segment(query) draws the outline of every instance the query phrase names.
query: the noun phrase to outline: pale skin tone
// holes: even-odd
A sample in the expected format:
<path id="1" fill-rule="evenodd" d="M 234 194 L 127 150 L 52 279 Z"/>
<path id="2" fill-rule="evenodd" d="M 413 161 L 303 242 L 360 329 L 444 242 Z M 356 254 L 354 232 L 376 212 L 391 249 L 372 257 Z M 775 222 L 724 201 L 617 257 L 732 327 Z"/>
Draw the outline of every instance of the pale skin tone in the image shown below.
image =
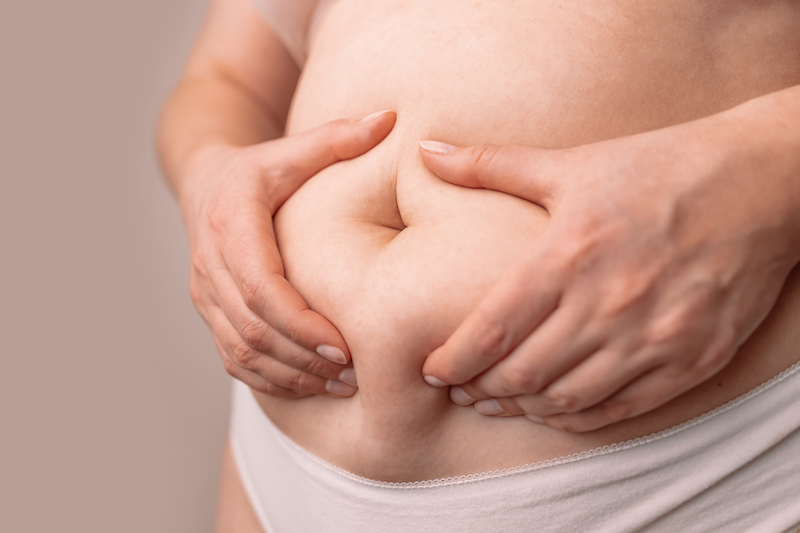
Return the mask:
<path id="1" fill-rule="evenodd" d="M 312 394 L 351 396 L 355 391 L 355 376 L 346 366 L 350 359 L 346 343 L 334 326 L 311 309 L 283 277 L 283 266 L 277 249 L 271 217 L 291 193 L 318 171 L 338 161 L 361 155 L 382 140 L 394 125 L 394 113 L 384 113 L 366 121 L 337 121 L 302 135 L 277 140 L 284 128 L 288 106 L 300 70 L 274 35 L 269 32 L 250 3 L 242 0 L 214 3 L 181 82 L 164 111 L 159 133 L 160 154 L 164 171 L 180 201 L 192 249 L 191 294 L 196 307 L 210 327 L 227 372 L 254 389 L 273 396 L 296 397 Z M 255 62 L 271 62 L 271 69 L 254 68 Z"/>
<path id="2" fill-rule="evenodd" d="M 440 178 L 456 185 L 496 189 L 546 207 L 553 221 L 536 247 L 504 276 L 445 343 L 426 360 L 419 373 L 455 386 L 450 396 L 461 405 L 474 398 L 478 412 L 540 417 L 551 427 L 576 431 L 596 429 L 654 408 L 718 371 L 769 311 L 790 269 L 798 262 L 798 168 L 798 90 L 788 89 L 719 115 L 673 127 L 559 151 L 543 151 L 529 147 L 465 148 L 445 155 L 421 149 L 422 161 Z M 323 166 L 367 151 L 387 134 L 395 119 L 388 114 L 369 124 L 350 122 L 314 134 L 258 145 L 280 135 L 299 70 L 246 2 L 230 1 L 215 4 L 182 84 L 166 111 L 161 140 L 165 166 L 179 196 L 192 243 L 194 301 L 211 327 L 228 371 L 256 390 L 283 398 L 312 394 L 347 396 L 356 391 L 329 383 L 344 383 L 344 366 L 319 356 L 319 346 L 337 347 L 349 362 L 350 350 L 336 327 L 312 310 L 284 279 L 270 219 L 285 198 Z M 709 198 L 728 202 L 727 208 L 708 211 Z M 313 166 L 300 165 L 317 149 L 322 155 Z M 756 194 L 750 191 L 755 167 L 760 177 Z M 550 253 L 546 243 L 574 244 Z M 456 137 L 432 136 L 437 140 L 463 145 Z M 731 279 L 727 284 L 704 283 L 709 277 Z M 211 211 L 218 213 L 216 225 L 205 223 Z M 246 172 L 211 171 L 217 169 L 246 168 Z M 362 117 L 385 106 L 359 111 Z M 661 372 L 655 388 L 647 383 Z M 302 152 L 302 163 L 291 159 Z"/>
<path id="3" fill-rule="evenodd" d="M 423 143 L 422 159 L 436 175 L 454 184 L 499 190 L 544 206 L 554 219 L 544 242 L 485 298 L 452 336 L 428 358 L 423 371 L 433 385 L 461 384 L 450 392 L 456 404 L 471 405 L 484 415 L 528 415 L 532 420 L 566 431 L 589 431 L 654 409 L 719 372 L 771 310 L 787 276 L 800 259 L 800 87 L 773 94 L 721 115 L 662 130 L 561 151 L 508 146 L 482 146 L 458 149 L 451 145 Z M 564 174 L 581 176 L 576 180 L 560 180 Z"/>
<path id="4" fill-rule="evenodd" d="M 275 36 L 266 30 L 249 2 L 215 2 L 181 81 L 165 109 L 159 131 L 159 149 L 166 176 L 180 200 L 192 248 L 191 292 L 194 303 L 211 328 L 226 371 L 261 392 L 280 397 L 300 397 L 312 394 L 351 396 L 356 389 L 347 346 L 334 326 L 308 308 L 303 299 L 281 278 L 282 268 L 270 217 L 291 193 L 318 170 L 337 161 L 360 155 L 382 140 L 394 124 L 394 113 L 385 113 L 364 122 L 338 121 L 303 136 L 272 141 L 283 133 L 288 105 L 299 70 Z M 216 532 L 263 532 L 243 489 L 227 445 L 221 467 Z M 254 281 L 255 289 L 246 289 L 247 272 L 274 281 Z M 274 68 L 268 71 L 253 68 L 253 63 L 270 57 Z M 238 232 L 246 239 L 228 239 Z M 269 324 L 261 316 L 276 316 Z"/>
<path id="5" fill-rule="evenodd" d="M 543 248 L 484 301 L 447 343 L 433 354 L 424 371 L 431 382 L 463 385 L 454 397 L 462 405 L 472 399 L 518 398 L 528 409 L 511 399 L 498 404 L 478 404 L 488 414 L 504 406 L 504 413 L 546 417 L 549 424 L 577 431 L 596 428 L 653 409 L 717 372 L 730 358 L 736 348 L 765 316 L 781 285 L 775 281 L 759 298 L 737 293 L 735 285 L 727 299 L 711 289 L 687 310 L 679 310 L 686 291 L 685 281 L 666 282 L 658 275 L 688 260 L 675 250 L 653 257 L 645 247 L 629 244 L 650 238 L 652 231 L 686 231 L 696 211 L 709 204 L 704 196 L 683 207 L 663 194 L 687 195 L 692 187 L 708 187 L 703 193 L 710 199 L 715 187 L 741 186 L 745 197 L 751 197 L 753 168 L 743 167 L 744 179 L 733 180 L 696 162 L 702 174 L 694 184 L 684 174 L 672 190 L 659 178 L 658 196 L 641 188 L 629 199 L 652 225 L 650 229 L 634 223 L 605 237 L 582 235 L 599 220 L 613 220 L 609 213 L 592 212 L 569 228 L 551 231 L 553 243 L 567 238 L 578 249 L 572 257 L 539 260 L 549 252 Z M 181 200 L 193 250 L 192 299 L 211 328 L 228 372 L 260 392 L 283 397 L 311 394 L 351 395 L 355 390 L 338 379 L 350 356 L 344 339 L 323 317 L 313 312 L 282 278 L 282 268 L 269 217 L 297 187 L 326 165 L 361 154 L 389 133 L 391 116 L 380 117 L 373 130 L 346 130 L 342 124 L 295 141 L 249 146 L 255 141 L 277 137 L 281 131 L 290 92 L 279 73 L 247 68 L 247 64 L 268 55 L 279 57 L 280 74 L 294 81 L 299 73 L 273 36 L 254 38 L 250 56 L 230 58 L 234 44 L 220 45 L 215 36 L 240 13 L 224 14 L 231 7 L 216 6 L 165 118 L 161 142 L 167 174 Z M 790 154 L 800 117 L 798 89 L 770 96 L 725 120 L 676 128 L 664 134 L 624 139 L 608 145 L 575 152 L 576 157 L 491 151 L 495 163 L 488 169 L 423 154 L 424 161 L 444 170 L 442 178 L 461 185 L 491 187 L 549 207 L 560 192 L 541 175 L 536 162 L 546 159 L 550 175 L 569 172 L 581 157 L 592 192 L 603 188 L 609 198 L 643 182 L 633 160 L 628 174 L 606 180 L 610 161 L 641 146 L 663 156 L 663 146 L 684 146 L 734 126 L 741 132 L 739 142 L 763 138 L 766 131 L 772 140 L 749 156 L 753 161 L 770 153 Z M 630 312 L 613 317 L 614 328 L 593 319 L 611 299 L 597 293 L 594 307 L 559 306 L 559 313 L 550 315 L 562 294 L 593 294 L 588 285 L 603 286 L 627 276 L 641 279 L 630 298 L 645 301 L 649 311 L 620 302 Z M 725 273 L 741 280 L 746 269 L 773 280 L 785 275 L 797 261 L 791 238 L 797 235 L 796 204 L 787 206 L 772 246 L 783 255 L 776 270 L 743 264 L 742 271 Z M 765 171 L 779 174 L 756 192 L 768 206 L 773 199 L 797 203 L 797 162 L 787 158 Z M 614 257 L 621 246 L 630 250 L 628 264 L 604 265 L 580 286 L 574 273 L 599 256 Z M 544 275 L 558 276 L 558 288 L 518 290 L 520 279 L 540 278 Z M 669 322 L 671 339 L 666 345 L 659 332 L 651 338 L 629 338 L 649 324 Z M 570 341 L 572 332 L 588 321 L 606 333 Z M 595 194 L 567 201 L 566 213 L 585 213 Z M 723 311 L 736 307 L 739 295 L 753 305 L 746 317 Z M 730 246 L 732 255 L 747 256 L 752 241 L 744 239 Z M 604 345 L 603 356 L 591 358 L 592 365 L 579 369 L 575 365 Z M 691 237 L 693 247 L 716 238 L 712 231 Z M 661 263 L 646 273 L 637 267 L 644 256 Z M 520 162 L 528 171 L 490 177 Z M 206 95 L 218 87 L 229 97 L 210 99 Z M 763 206 L 737 203 L 738 210 L 764 210 Z M 507 361 L 476 380 L 471 380 L 505 357 Z M 671 234 L 662 240 L 665 247 L 685 236 Z M 586 388 L 587 375 L 608 377 Z M 527 314 L 518 314 L 531 300 L 540 302 Z M 703 158 L 714 161 L 713 141 Z M 527 338 L 527 348 L 506 357 Z M 308 162 L 297 162 L 315 151 L 320 155 Z M 486 184 L 476 181 L 481 174 L 490 175 Z M 460 177 L 445 165 L 459 165 Z M 627 206 L 610 206 L 627 214 Z M 701 313 L 708 324 L 695 323 Z M 604 347 L 612 335 L 616 346 Z M 201 126 L 186 134 L 192 122 Z M 289 180 L 281 179 L 290 166 Z M 708 271 L 713 279 L 723 274 Z M 239 209 L 239 201 L 252 206 Z M 773 251 L 763 261 L 772 262 Z"/>

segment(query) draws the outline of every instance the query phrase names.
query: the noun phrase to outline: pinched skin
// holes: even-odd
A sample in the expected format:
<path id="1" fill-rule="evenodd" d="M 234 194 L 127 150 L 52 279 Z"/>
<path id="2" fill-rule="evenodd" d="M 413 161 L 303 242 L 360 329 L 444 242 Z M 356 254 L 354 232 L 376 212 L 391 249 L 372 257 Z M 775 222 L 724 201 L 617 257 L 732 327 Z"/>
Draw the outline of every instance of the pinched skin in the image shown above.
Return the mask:
<path id="1" fill-rule="evenodd" d="M 550 218 L 542 207 L 494 191 L 462 189 L 440 181 L 421 164 L 418 141 L 431 138 L 459 145 L 487 143 L 562 148 L 632 134 L 700 118 L 800 82 L 800 3 L 590 1 L 581 3 L 512 1 L 502 2 L 338 0 L 328 12 L 312 39 L 312 51 L 293 102 L 289 133 L 302 131 L 339 117 L 359 117 L 384 108 L 398 111 L 397 125 L 386 140 L 363 157 L 331 166 L 306 183 L 277 213 L 275 227 L 288 278 L 310 305 L 338 327 L 350 347 L 360 391 L 350 400 L 325 397 L 285 400 L 256 395 L 265 412 L 294 441 L 337 466 L 372 479 L 406 481 L 440 478 L 533 463 L 652 433 L 699 415 L 743 393 L 800 360 L 800 273 L 794 269 L 772 314 L 719 375 L 655 411 L 587 434 L 563 433 L 517 418 L 486 417 L 451 402 L 446 391 L 425 384 L 420 371 L 426 356 L 443 342 L 506 269 L 536 245 Z"/>

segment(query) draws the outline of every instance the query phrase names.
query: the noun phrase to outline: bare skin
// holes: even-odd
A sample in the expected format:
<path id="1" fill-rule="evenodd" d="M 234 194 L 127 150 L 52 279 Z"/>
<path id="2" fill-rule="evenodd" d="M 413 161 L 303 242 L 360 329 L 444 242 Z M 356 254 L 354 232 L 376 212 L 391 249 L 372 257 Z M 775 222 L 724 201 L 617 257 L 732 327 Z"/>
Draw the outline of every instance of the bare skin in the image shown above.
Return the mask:
<path id="1" fill-rule="evenodd" d="M 484 300 L 442 347 L 429 356 L 422 373 L 446 372 L 451 383 L 464 384 L 451 390 L 451 398 L 462 406 L 473 402 L 482 415 L 525 415 L 560 430 L 587 431 L 650 411 L 704 381 L 724 367 L 772 309 L 789 271 L 800 261 L 800 171 L 800 152 L 776 149 L 786 138 L 800 146 L 800 121 L 774 120 L 750 120 L 780 101 L 787 116 L 800 115 L 800 86 L 750 101 L 734 110 L 690 123 L 566 150 L 484 146 L 459 150 L 438 145 L 438 153 L 422 151 L 427 166 L 452 183 L 503 191 L 544 206 L 553 217 L 544 239 Z"/>
<path id="2" fill-rule="evenodd" d="M 340 117 L 359 118 L 379 109 L 396 109 L 399 121 L 387 139 L 363 157 L 327 168 L 305 184 L 277 213 L 275 229 L 288 280 L 313 310 L 328 319 L 343 338 L 328 341 L 351 355 L 360 391 L 347 400 L 318 396 L 291 401 L 259 395 L 263 408 L 284 432 L 314 453 L 352 472 L 383 480 L 417 480 L 489 470 L 543 460 L 650 433 L 706 411 L 745 392 L 795 362 L 799 334 L 793 326 L 800 315 L 800 291 L 797 272 L 789 276 L 772 312 L 720 373 L 652 412 L 581 434 L 557 432 L 522 418 L 487 418 L 451 403 L 447 390 L 432 388 L 422 378 L 426 356 L 443 344 L 516 263 L 543 239 L 551 222 L 549 212 L 525 199 L 449 185 L 426 170 L 419 155 L 418 141 L 435 139 L 462 146 L 484 143 L 563 149 L 623 137 L 716 115 L 751 99 L 800 84 L 796 7 L 791 4 L 760 6 L 682 2 L 658 8 L 627 2 L 599 2 L 575 13 L 562 3 L 511 3 L 490 6 L 418 2 L 376 5 L 342 0 L 332 8 L 315 38 L 313 52 L 295 96 L 288 132 L 303 132 Z M 265 140 L 263 134 L 239 141 L 241 145 Z"/>
<path id="3" fill-rule="evenodd" d="M 421 161 L 418 142 L 430 138 L 461 146 L 485 143 L 563 149 L 619 138 L 715 116 L 753 98 L 800 83 L 796 11 L 722 11 L 687 3 L 683 14 L 627 4 L 598 3 L 592 12 L 572 12 L 563 3 L 539 4 L 534 12 L 519 5 L 461 8 L 445 4 L 405 3 L 386 17 L 386 7 L 341 1 L 332 7 L 320 28 L 293 103 L 288 131 L 303 131 L 338 116 L 358 116 L 365 107 L 396 109 L 399 122 L 384 142 L 366 155 L 324 170 L 297 191 L 275 216 L 276 231 L 288 278 L 313 308 L 331 320 L 349 343 L 360 391 L 351 399 L 341 401 L 315 397 L 293 401 L 258 397 L 266 412 L 283 431 L 312 452 L 345 469 L 371 478 L 407 481 L 459 475 L 536 462 L 651 433 L 700 414 L 751 389 L 800 359 L 793 347 L 800 338 L 794 324 L 800 314 L 797 275 L 790 277 L 773 312 L 722 372 L 652 412 L 580 434 L 559 432 L 521 417 L 491 419 L 452 404 L 447 390 L 430 387 L 422 378 L 423 365 L 499 281 L 545 239 L 551 214 L 535 203 L 493 192 L 452 186 L 433 175 Z M 719 29 L 739 23 L 745 16 L 755 33 L 785 31 L 785 39 L 750 40 L 765 46 L 753 49 Z M 752 68 L 767 69 L 752 78 L 741 77 L 743 59 Z M 656 43 L 668 38 L 671 46 L 645 51 L 641 42 Z M 779 289 L 791 266 L 772 274 Z M 579 180 L 567 172 L 560 180 Z"/>
<path id="4" fill-rule="evenodd" d="M 286 282 L 272 224 L 272 216 L 291 193 L 320 170 L 340 160 L 359 156 L 381 141 L 394 125 L 394 113 L 369 114 L 372 120 L 334 121 L 299 135 L 282 138 L 288 108 L 299 73 L 297 65 L 248 0 L 215 1 L 181 80 L 164 110 L 159 130 L 159 145 L 162 167 L 180 202 L 191 247 L 192 264 L 190 286 L 193 302 L 211 329 L 227 372 L 259 392 L 282 397 L 299 397 L 310 394 L 352 396 L 356 390 L 347 346 L 337 329 L 324 318 L 310 309 L 301 296 Z"/>
<path id="5" fill-rule="evenodd" d="M 229 442 L 223 454 L 220 478 L 217 518 L 214 531 L 218 533 L 259 533 L 263 531 L 258 518 L 248 499 L 243 485 L 237 472 Z"/>

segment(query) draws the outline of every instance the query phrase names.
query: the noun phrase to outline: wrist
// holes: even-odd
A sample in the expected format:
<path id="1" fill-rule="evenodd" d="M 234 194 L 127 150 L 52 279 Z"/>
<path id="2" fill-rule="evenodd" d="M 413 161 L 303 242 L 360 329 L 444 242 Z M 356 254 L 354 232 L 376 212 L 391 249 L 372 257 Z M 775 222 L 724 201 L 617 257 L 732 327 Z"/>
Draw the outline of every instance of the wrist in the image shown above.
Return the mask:
<path id="1" fill-rule="evenodd" d="M 739 214 L 744 223 L 761 224 L 783 244 L 790 267 L 800 263 L 800 86 L 752 100 L 724 112 L 695 122 L 703 150 L 707 152 L 726 188 L 739 196 L 735 199 L 742 210 Z"/>
<path id="2" fill-rule="evenodd" d="M 738 122 L 740 133 L 736 136 L 741 140 L 735 145 L 750 162 L 753 171 L 752 179 L 757 180 L 764 189 L 765 196 L 774 202 L 773 207 L 787 236 L 787 247 L 792 259 L 792 267 L 800 262 L 800 86 L 747 102 L 731 110 L 731 120 Z"/>
<path id="3" fill-rule="evenodd" d="M 208 142 L 194 148 L 185 155 L 174 182 L 174 186 L 179 203 L 184 203 L 185 197 L 204 176 L 209 175 L 209 170 L 219 166 L 219 161 L 228 157 L 241 148 L 225 142 Z"/>

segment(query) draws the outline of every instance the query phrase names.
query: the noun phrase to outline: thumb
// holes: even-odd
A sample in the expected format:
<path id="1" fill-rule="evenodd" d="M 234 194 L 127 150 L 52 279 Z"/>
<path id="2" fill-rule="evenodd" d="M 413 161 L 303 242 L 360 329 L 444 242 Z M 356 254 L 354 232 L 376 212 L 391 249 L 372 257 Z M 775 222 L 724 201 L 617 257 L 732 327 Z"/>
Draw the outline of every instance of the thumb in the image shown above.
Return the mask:
<path id="1" fill-rule="evenodd" d="M 286 171 L 303 177 L 309 178 L 328 166 L 340 161 L 355 158 L 367 152 L 385 138 L 392 129 L 397 115 L 391 111 L 383 111 L 366 117 L 360 120 L 351 120 L 343 119 L 330 122 L 316 128 L 280 139 L 281 147 L 278 154 L 269 153 L 271 165 L 281 167 Z"/>
<path id="2" fill-rule="evenodd" d="M 509 194 L 539 204 L 548 209 L 549 205 L 556 194 L 560 181 L 555 179 L 551 170 L 554 151 L 521 146 L 513 146 L 479 145 L 467 147 L 458 147 L 436 141 L 420 141 L 422 160 L 429 169 L 440 178 L 452 184 L 466 187 L 491 189 Z"/>
<path id="3" fill-rule="evenodd" d="M 349 120 L 345 119 L 333 121 L 308 131 L 264 143 L 261 157 L 264 168 L 274 169 L 274 176 L 280 178 L 271 186 L 270 203 L 273 214 L 303 183 L 325 168 L 340 161 L 355 158 L 367 152 L 381 142 L 391 132 L 396 120 L 396 114 L 392 111 L 384 111 L 367 116 L 360 120 Z"/>

